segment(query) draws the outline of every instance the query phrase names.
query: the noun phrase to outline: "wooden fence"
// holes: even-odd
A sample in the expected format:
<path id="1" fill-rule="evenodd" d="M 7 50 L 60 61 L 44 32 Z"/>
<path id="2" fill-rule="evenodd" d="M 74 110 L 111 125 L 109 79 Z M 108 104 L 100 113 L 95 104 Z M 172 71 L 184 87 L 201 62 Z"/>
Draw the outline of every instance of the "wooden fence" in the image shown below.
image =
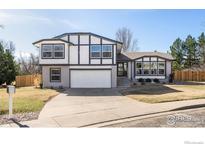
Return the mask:
<path id="1" fill-rule="evenodd" d="M 34 75 L 28 75 L 16 76 L 16 80 L 15 83 L 16 81 L 16 86 L 19 87 L 33 86 L 37 86 L 35 87 L 39 86 L 39 83 L 40 85 L 42 79 L 42 75 L 40 74 L 36 74 Z"/>
<path id="2" fill-rule="evenodd" d="M 188 70 L 190 71 L 175 71 L 174 74 L 174 80 L 179 81 L 205 81 L 205 71 L 194 71 Z"/>

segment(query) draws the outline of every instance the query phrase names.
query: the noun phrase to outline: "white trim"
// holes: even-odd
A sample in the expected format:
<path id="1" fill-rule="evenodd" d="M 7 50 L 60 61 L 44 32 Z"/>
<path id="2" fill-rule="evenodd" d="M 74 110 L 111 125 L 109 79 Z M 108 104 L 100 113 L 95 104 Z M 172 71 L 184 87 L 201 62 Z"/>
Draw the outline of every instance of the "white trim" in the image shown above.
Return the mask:
<path id="1" fill-rule="evenodd" d="M 150 76 L 135 76 L 135 79 L 143 78 L 147 79 L 145 78 L 156 79 L 154 78 L 161 79 L 165 79 L 165 76 L 154 76 L 148 75 Z"/>

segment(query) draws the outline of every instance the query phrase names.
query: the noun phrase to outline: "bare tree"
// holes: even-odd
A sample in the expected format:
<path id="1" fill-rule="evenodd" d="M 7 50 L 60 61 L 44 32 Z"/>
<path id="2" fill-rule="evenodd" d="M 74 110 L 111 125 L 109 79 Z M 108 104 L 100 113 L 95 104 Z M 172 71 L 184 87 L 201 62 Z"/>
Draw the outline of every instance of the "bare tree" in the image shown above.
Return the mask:
<path id="1" fill-rule="evenodd" d="M 39 60 L 38 56 L 35 56 L 35 55 L 31 53 L 29 57 L 30 58 L 23 57 L 21 54 L 19 59 L 20 69 L 20 74 L 26 75 L 24 74 L 34 74 L 41 73 L 41 67 L 39 65 Z"/>
<path id="2" fill-rule="evenodd" d="M 129 51 L 136 51 L 138 50 L 137 41 L 138 43 L 137 39 L 133 39 L 133 32 L 129 31 L 131 30 L 125 27 L 122 28 L 119 28 L 117 32 L 116 33 L 116 39 L 121 42 L 123 43 L 122 49 L 124 52 Z"/>

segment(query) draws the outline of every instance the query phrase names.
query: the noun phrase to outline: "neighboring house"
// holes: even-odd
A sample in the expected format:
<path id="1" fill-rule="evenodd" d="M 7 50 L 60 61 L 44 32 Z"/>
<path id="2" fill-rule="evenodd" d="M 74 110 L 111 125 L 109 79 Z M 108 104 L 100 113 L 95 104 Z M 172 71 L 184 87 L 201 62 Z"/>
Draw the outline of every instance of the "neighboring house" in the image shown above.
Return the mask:
<path id="1" fill-rule="evenodd" d="M 102 36 L 91 33 L 82 33 L 66 33 L 55 37 L 50 39 L 43 39 L 32 43 L 39 48 L 40 54 L 39 59 L 39 63 L 42 67 L 43 87 L 55 87 L 84 88 L 108 88 L 117 87 L 117 78 L 122 76 L 132 80 L 139 78 L 152 78 L 167 79 L 167 78 L 171 72 L 171 61 L 173 58 L 169 55 L 164 53 L 154 52 L 144 53 L 146 52 L 135 52 L 121 53 L 122 43 Z"/>

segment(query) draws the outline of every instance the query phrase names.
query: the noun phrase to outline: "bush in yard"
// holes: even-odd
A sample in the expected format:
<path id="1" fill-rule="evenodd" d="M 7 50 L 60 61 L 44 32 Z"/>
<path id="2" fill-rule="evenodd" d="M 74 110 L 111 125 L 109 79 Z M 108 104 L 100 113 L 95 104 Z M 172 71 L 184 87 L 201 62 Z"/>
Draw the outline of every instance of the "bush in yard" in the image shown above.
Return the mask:
<path id="1" fill-rule="evenodd" d="M 143 78 L 139 78 L 138 81 L 138 82 L 142 82 L 140 83 L 144 82 L 144 79 Z"/>
<path id="2" fill-rule="evenodd" d="M 156 83 L 159 83 L 159 79 L 156 78 L 152 80 Z"/>
<path id="3" fill-rule="evenodd" d="M 145 81 L 150 83 L 152 81 L 150 80 L 152 79 L 148 78 L 146 79 L 145 80 Z"/>

